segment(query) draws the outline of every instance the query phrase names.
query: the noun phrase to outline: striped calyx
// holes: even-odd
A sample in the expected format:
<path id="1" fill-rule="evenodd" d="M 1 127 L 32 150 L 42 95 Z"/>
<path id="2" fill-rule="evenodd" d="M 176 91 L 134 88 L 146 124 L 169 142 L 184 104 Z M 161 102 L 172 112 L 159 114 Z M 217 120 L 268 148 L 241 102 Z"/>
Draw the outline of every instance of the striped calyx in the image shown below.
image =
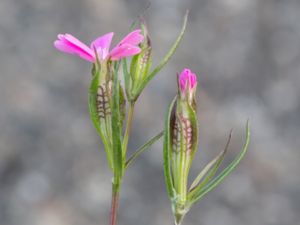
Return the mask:
<path id="1" fill-rule="evenodd" d="M 95 64 L 91 74 L 93 75 L 89 93 L 89 109 L 91 118 L 94 125 L 104 145 L 108 159 L 111 170 L 114 167 L 113 162 L 113 143 L 112 120 L 112 114 L 113 110 L 112 103 L 113 95 L 118 93 L 120 115 L 121 120 L 120 123 L 122 125 L 125 112 L 125 100 L 123 90 L 120 84 L 118 90 L 120 91 L 117 93 L 113 93 L 113 65 L 105 62 L 100 65 Z"/>
<path id="2" fill-rule="evenodd" d="M 140 94 L 139 90 L 142 86 L 145 80 L 149 74 L 152 62 L 152 50 L 151 41 L 148 32 L 147 28 L 144 22 L 141 23 L 142 33 L 145 38 L 140 44 L 139 47 L 141 48 L 141 52 L 133 57 L 131 62 L 130 69 L 130 80 L 131 78 L 130 86 L 128 92 L 130 93 L 130 97 L 132 100 L 136 100 Z"/>
<path id="3" fill-rule="evenodd" d="M 111 95 L 111 81 L 106 84 L 104 83 L 99 85 L 97 91 L 97 98 L 96 103 L 97 107 L 97 111 L 99 119 L 104 119 L 111 115 L 110 99 Z"/>

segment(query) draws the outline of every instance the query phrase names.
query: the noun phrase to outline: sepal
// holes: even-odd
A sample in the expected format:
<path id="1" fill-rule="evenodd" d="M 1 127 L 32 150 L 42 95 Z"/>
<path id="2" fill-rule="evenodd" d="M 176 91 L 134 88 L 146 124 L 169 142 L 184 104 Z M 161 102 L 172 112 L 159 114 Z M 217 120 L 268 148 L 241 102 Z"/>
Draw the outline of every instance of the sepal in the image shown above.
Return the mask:
<path id="1" fill-rule="evenodd" d="M 175 204 L 179 204 L 184 205 L 187 198 L 187 188 L 188 176 L 191 165 L 198 146 L 198 133 L 197 118 L 195 110 L 190 105 L 185 102 L 183 102 L 177 97 L 173 101 L 169 108 L 165 123 L 164 148 L 164 166 L 165 178 L 170 199 L 173 199 Z"/>
<path id="2" fill-rule="evenodd" d="M 121 179 L 123 175 L 124 166 L 124 162 L 122 154 L 122 125 L 120 109 L 120 83 L 118 79 L 118 71 L 116 68 L 113 73 L 113 77 L 112 98 L 112 120 L 111 124 L 112 132 L 112 149 L 113 155 L 112 153 L 114 177 L 118 182 L 122 180 Z"/>
<path id="3" fill-rule="evenodd" d="M 119 81 L 117 83 L 118 86 L 114 93 L 113 86 L 113 79 L 115 79 L 118 69 L 118 63 L 114 62 L 96 63 L 100 61 L 97 60 L 92 69 L 92 79 L 89 90 L 89 111 L 92 122 L 95 127 L 97 132 L 101 139 L 104 145 L 110 168 L 114 171 L 113 148 L 114 150 L 113 142 L 114 134 L 113 125 L 112 120 L 113 122 L 113 114 L 115 110 L 118 110 L 118 123 L 122 129 L 126 111 L 125 107 L 126 101 L 125 102 L 124 92 L 121 85 Z M 114 109 L 114 100 L 117 96 L 118 103 L 118 107 Z"/>
<path id="4" fill-rule="evenodd" d="M 176 194 L 174 187 L 174 181 L 172 176 L 171 167 L 171 151 L 172 147 L 171 134 L 170 124 L 171 116 L 175 107 L 177 98 L 176 96 L 170 105 L 165 118 L 164 136 L 163 149 L 163 159 L 164 173 L 166 185 L 167 192 L 171 202 L 173 201 Z"/>
<path id="5" fill-rule="evenodd" d="M 110 103 L 111 95 L 111 82 L 99 78 L 104 75 L 102 75 L 100 69 L 95 66 L 94 64 L 92 72 L 92 80 L 90 84 L 88 100 L 89 106 L 89 111 L 91 119 L 96 129 L 96 130 L 102 141 L 106 152 L 110 168 L 113 169 L 112 152 L 112 144 L 111 121 L 111 101 Z"/>

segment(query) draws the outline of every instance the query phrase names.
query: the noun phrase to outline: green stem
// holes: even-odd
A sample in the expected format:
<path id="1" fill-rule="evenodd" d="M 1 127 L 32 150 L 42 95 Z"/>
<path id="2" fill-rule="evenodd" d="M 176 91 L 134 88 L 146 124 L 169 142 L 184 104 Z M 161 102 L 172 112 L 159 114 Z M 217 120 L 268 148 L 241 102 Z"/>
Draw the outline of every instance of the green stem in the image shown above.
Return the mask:
<path id="1" fill-rule="evenodd" d="M 119 196 L 121 183 L 120 180 L 116 179 L 116 177 L 113 178 L 112 189 L 111 207 L 110 218 L 110 225 L 116 225 L 117 223 L 117 215 L 119 204 Z"/>
<path id="2" fill-rule="evenodd" d="M 133 115 L 134 111 L 134 106 L 135 102 L 130 102 L 129 108 L 127 121 L 126 128 L 123 141 L 122 148 L 123 152 L 123 156 L 125 157 L 127 149 L 128 142 L 131 128 L 132 124 Z"/>
<path id="3" fill-rule="evenodd" d="M 184 215 L 184 214 L 179 213 L 175 213 L 174 218 L 175 216 L 174 220 L 174 224 L 177 225 L 181 225 Z"/>

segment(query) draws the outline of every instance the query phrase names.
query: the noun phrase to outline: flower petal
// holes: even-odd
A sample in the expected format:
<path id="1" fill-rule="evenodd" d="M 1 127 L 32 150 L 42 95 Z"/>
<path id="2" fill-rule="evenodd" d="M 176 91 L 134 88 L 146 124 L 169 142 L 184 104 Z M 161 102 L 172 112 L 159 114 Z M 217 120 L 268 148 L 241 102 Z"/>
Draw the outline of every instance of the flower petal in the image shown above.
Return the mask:
<path id="1" fill-rule="evenodd" d="M 108 55 L 110 46 L 114 33 L 112 32 L 111 32 L 99 37 L 92 42 L 90 46 L 90 47 L 93 51 L 95 47 L 98 53 L 100 58 L 104 60 Z"/>
<path id="2" fill-rule="evenodd" d="M 191 69 L 185 68 L 181 73 L 179 77 L 179 83 L 181 91 L 184 92 L 187 90 L 185 89 L 193 89 L 197 84 L 197 78 L 195 73 L 192 73 Z"/>
<path id="3" fill-rule="evenodd" d="M 138 29 L 136 30 L 135 30 L 127 35 L 127 36 L 122 39 L 118 45 L 121 45 L 126 43 L 129 44 L 133 45 L 137 45 L 141 43 L 143 41 L 144 37 L 141 33 L 141 31 L 142 30 Z"/>
<path id="4" fill-rule="evenodd" d="M 71 54 L 75 54 L 86 60 L 91 62 L 95 62 L 95 56 L 92 50 L 87 46 L 79 40 L 73 36 L 69 34 L 59 34 L 58 37 L 58 41 L 57 39 L 54 43 L 54 45 L 58 50 Z"/>
<path id="5" fill-rule="evenodd" d="M 130 56 L 135 55 L 141 52 L 141 50 L 140 48 L 130 44 L 125 43 L 125 44 L 118 45 L 118 46 L 113 49 L 110 53 L 111 60 L 118 60 L 122 58 Z"/>

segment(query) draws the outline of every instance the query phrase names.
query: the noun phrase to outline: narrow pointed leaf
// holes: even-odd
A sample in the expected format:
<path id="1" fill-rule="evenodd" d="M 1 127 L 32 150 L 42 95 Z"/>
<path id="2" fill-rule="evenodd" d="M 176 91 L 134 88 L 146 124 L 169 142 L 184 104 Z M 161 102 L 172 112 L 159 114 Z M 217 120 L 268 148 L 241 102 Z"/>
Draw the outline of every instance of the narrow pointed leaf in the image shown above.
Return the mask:
<path id="1" fill-rule="evenodd" d="M 137 89 L 136 93 L 141 93 L 141 92 L 151 79 L 161 70 L 170 59 L 173 55 L 178 47 L 182 39 L 185 32 L 186 27 L 187 23 L 188 15 L 188 10 L 185 15 L 183 25 L 180 33 L 173 45 L 169 51 L 165 56 L 161 62 L 159 64 L 144 80 L 139 88 L 140 89 Z"/>
<path id="2" fill-rule="evenodd" d="M 189 195 L 189 204 L 190 206 L 200 199 L 206 194 L 210 191 L 214 189 L 216 187 L 223 181 L 225 177 L 231 173 L 237 166 L 243 157 L 244 157 L 249 145 L 250 139 L 250 130 L 249 121 L 247 121 L 246 130 L 246 138 L 245 143 L 241 151 L 236 157 L 230 164 L 230 165 L 225 168 L 220 174 L 213 179 L 206 185 L 196 193 L 192 194 L 194 195 Z"/>
<path id="3" fill-rule="evenodd" d="M 175 105 L 177 97 L 175 97 L 171 104 L 170 104 L 168 112 L 165 119 L 164 137 L 163 150 L 163 159 L 164 173 L 167 191 L 168 195 L 170 199 L 173 199 L 175 195 L 174 190 L 174 186 L 171 169 L 171 161 L 170 163 L 171 157 L 171 153 L 170 149 L 172 148 L 171 139 L 171 133 L 169 123 L 173 109 Z"/>
<path id="4" fill-rule="evenodd" d="M 196 189 L 203 187 L 215 174 L 223 161 L 226 151 L 227 153 L 228 148 L 231 138 L 231 131 L 229 137 L 229 138 L 223 151 L 218 154 L 212 161 L 208 163 L 205 167 L 199 174 L 195 179 L 191 185 L 189 192 L 195 191 L 193 190 Z M 203 180 L 199 185 L 199 183 L 203 178 Z"/>
<path id="5" fill-rule="evenodd" d="M 163 135 L 163 131 L 161 132 L 152 138 L 137 150 L 127 161 L 125 165 L 125 169 L 127 169 L 132 162 L 142 153 L 146 150 L 153 144 L 160 139 Z"/>

